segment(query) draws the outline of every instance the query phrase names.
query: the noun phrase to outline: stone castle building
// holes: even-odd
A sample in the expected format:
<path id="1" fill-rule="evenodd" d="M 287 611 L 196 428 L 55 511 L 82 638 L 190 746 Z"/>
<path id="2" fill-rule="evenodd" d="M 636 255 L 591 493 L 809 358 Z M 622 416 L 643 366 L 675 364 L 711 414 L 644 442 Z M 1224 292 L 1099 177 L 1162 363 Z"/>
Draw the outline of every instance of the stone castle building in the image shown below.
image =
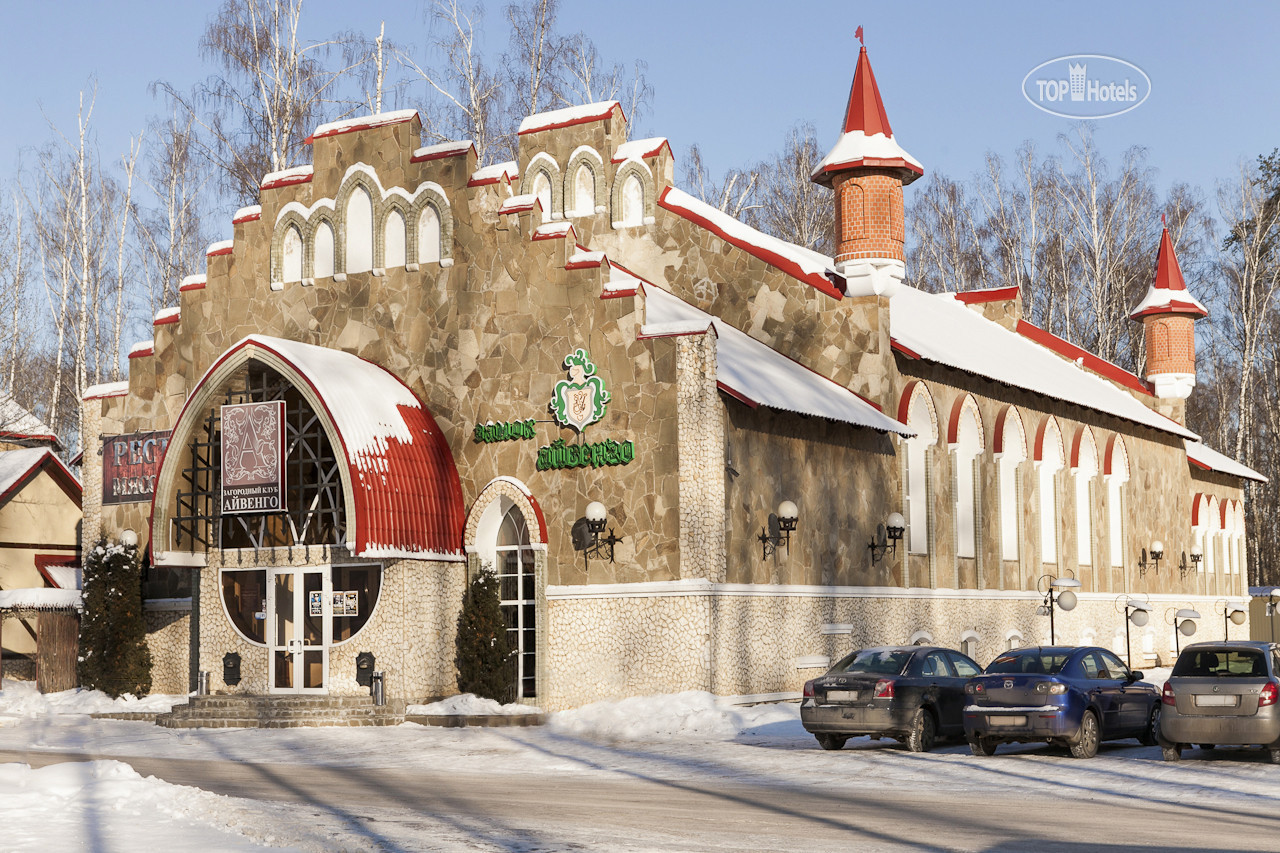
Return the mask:
<path id="1" fill-rule="evenodd" d="M 905 285 L 903 188 L 924 172 L 894 137 L 865 50 L 860 54 L 840 139 L 812 177 L 834 190 L 839 246 L 834 259 L 763 234 L 679 190 L 666 139 L 629 139 L 622 109 L 613 101 L 529 116 L 519 128 L 519 161 L 481 167 L 469 142 L 420 147 L 420 119 L 410 110 L 321 126 L 312 136 L 313 164 L 265 176 L 258 205 L 237 212 L 232 238 L 209 247 L 207 271 L 182 283 L 180 306 L 156 315 L 153 339 L 132 348 L 128 381 L 85 394 L 84 446 L 104 446 L 103 465 L 85 464 L 85 541 L 135 530 L 150 550 L 158 690 L 186 691 L 196 671 L 211 672 L 211 689 L 235 693 L 364 693 L 356 658 L 371 652 L 392 696 L 415 701 L 454 692 L 454 626 L 468 575 L 488 566 L 498 572 L 516 662 L 510 697 L 554 709 L 622 695 L 697 689 L 739 697 L 791 696 L 830 660 L 857 645 L 927 641 L 962 648 L 984 662 L 1009 646 L 1049 641 L 1050 620 L 1036 614 L 1052 579 L 1078 579 L 1079 607 L 1055 614 L 1056 641 L 1125 648 L 1125 601 L 1144 601 L 1153 618 L 1132 636 L 1133 661 L 1166 659 L 1175 642 L 1167 611 L 1195 607 L 1214 637 L 1214 606 L 1246 592 L 1240 479 L 1259 475 L 1204 446 L 1184 424 L 1183 404 L 1195 381 L 1193 321 L 1205 311 L 1186 290 L 1166 233 L 1150 295 L 1134 311 L 1146 328 L 1148 376 L 1137 377 L 1025 322 L 1016 288 L 933 295 Z"/>

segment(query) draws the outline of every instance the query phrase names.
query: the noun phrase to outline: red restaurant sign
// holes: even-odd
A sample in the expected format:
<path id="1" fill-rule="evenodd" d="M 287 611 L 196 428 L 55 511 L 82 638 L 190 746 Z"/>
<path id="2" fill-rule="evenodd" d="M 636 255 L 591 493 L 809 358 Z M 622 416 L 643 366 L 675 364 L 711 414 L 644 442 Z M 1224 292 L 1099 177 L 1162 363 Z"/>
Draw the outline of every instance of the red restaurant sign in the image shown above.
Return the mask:
<path id="1" fill-rule="evenodd" d="M 170 437 L 170 431 L 155 431 L 126 435 L 104 436 L 102 454 L 103 460 L 102 505 L 150 501 L 154 495 L 156 478 Z"/>
<path id="2" fill-rule="evenodd" d="M 226 405 L 221 407 L 221 514 L 280 512 L 284 510 L 285 481 L 283 460 L 284 436 L 284 401 Z"/>

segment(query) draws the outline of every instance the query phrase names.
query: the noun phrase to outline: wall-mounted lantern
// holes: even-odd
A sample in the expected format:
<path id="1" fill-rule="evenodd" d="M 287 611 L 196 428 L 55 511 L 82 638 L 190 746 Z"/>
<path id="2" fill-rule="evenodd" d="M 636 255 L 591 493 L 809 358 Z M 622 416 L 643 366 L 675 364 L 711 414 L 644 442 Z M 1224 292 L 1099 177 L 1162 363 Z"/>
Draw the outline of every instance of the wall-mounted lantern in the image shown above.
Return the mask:
<path id="1" fill-rule="evenodd" d="M 1159 569 L 1159 564 L 1163 557 L 1164 553 L 1164 544 L 1159 540 L 1153 540 L 1150 546 L 1150 551 L 1143 549 L 1138 563 L 1139 574 L 1144 577 L 1149 569 L 1158 573 Z"/>
<path id="2" fill-rule="evenodd" d="M 1191 548 L 1190 555 L 1190 563 L 1188 564 L 1186 551 L 1182 554 L 1179 565 L 1180 576 L 1185 578 L 1187 574 L 1196 571 L 1203 558 L 1203 552 L 1199 545 L 1195 545 Z"/>
<path id="3" fill-rule="evenodd" d="M 776 512 L 777 530 L 773 531 L 767 528 L 763 528 L 758 538 L 762 545 L 762 558 L 767 559 L 774 554 L 779 545 L 785 545 L 789 554 L 789 541 L 790 533 L 796 529 L 798 518 L 798 509 L 795 503 L 789 500 L 783 500 L 779 505 Z M 768 528 L 772 528 L 772 520 Z"/>
<path id="4" fill-rule="evenodd" d="M 623 541 L 623 537 L 615 536 L 611 527 L 607 537 L 602 538 L 601 535 L 605 530 L 607 522 L 607 511 L 604 505 L 598 501 L 593 501 L 586 506 L 585 517 L 588 533 L 591 537 L 584 550 L 584 558 L 589 560 L 590 557 L 603 558 L 607 550 L 608 559 L 610 563 L 614 562 L 614 550 L 616 544 Z"/>
<path id="5" fill-rule="evenodd" d="M 884 558 L 886 553 L 896 554 L 896 548 L 898 543 L 903 537 L 905 529 L 905 519 L 900 513 L 894 512 L 889 515 L 883 524 L 878 525 L 874 536 L 867 546 L 870 552 L 873 564 Z"/>

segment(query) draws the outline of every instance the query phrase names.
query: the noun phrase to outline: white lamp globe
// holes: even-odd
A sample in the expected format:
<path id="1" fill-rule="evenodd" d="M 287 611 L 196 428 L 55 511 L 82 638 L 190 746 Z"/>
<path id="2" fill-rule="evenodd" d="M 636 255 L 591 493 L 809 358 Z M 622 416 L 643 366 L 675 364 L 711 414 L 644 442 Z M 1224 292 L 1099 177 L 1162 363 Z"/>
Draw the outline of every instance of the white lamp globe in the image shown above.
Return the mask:
<path id="1" fill-rule="evenodd" d="M 1231 622 L 1236 625 L 1242 625 L 1246 620 L 1246 615 L 1244 611 L 1240 609 L 1236 609 L 1231 612 L 1229 617 Z"/>
<path id="2" fill-rule="evenodd" d="M 1139 610 L 1135 609 L 1131 613 L 1129 618 L 1133 625 L 1139 627 L 1143 627 L 1147 625 L 1149 621 L 1149 613 L 1144 610 Z"/>
<path id="3" fill-rule="evenodd" d="M 1164 549 L 1163 543 L 1159 540 L 1153 540 L 1150 547 L 1150 551 L 1153 558 L 1157 558 L 1163 555 Z"/>
<path id="4" fill-rule="evenodd" d="M 886 528 L 891 531 L 903 531 L 905 528 L 905 519 L 901 513 L 893 512 L 886 518 Z"/>
<path id="5" fill-rule="evenodd" d="M 607 514 L 605 506 L 600 501 L 592 501 L 587 506 L 585 512 L 585 517 L 589 522 L 600 523 L 605 521 Z"/>
<path id="6" fill-rule="evenodd" d="M 1057 600 L 1058 605 L 1062 610 L 1067 611 L 1073 610 L 1077 604 L 1077 597 L 1075 593 L 1068 589 L 1058 593 Z"/>
<path id="7" fill-rule="evenodd" d="M 139 541 L 137 533 L 131 529 L 126 529 L 120 533 L 120 543 L 128 548 L 133 548 L 137 546 Z"/>
<path id="8" fill-rule="evenodd" d="M 777 516 L 779 520 L 792 521 L 798 519 L 798 509 L 796 504 L 789 500 L 784 500 L 778 505 L 777 512 Z"/>
<path id="9" fill-rule="evenodd" d="M 1194 634 L 1197 628 L 1195 622 L 1189 619 L 1188 619 L 1181 622 L 1178 630 L 1185 636 L 1190 636 Z"/>

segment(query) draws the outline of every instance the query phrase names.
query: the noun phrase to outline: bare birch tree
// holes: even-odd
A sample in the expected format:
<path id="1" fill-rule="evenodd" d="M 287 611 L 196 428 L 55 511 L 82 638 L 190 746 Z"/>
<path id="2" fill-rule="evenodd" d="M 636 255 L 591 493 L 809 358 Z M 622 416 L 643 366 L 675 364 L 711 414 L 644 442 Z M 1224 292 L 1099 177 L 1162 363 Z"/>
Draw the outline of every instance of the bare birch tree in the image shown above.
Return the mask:
<path id="1" fill-rule="evenodd" d="M 759 173 L 754 169 L 730 169 L 720 181 L 716 181 L 709 171 L 704 161 L 699 146 L 695 144 L 690 147 L 683 164 L 683 186 L 690 194 L 740 220 L 758 209 L 756 196 Z"/>
<path id="2" fill-rule="evenodd" d="M 767 233 L 805 247 L 829 254 L 833 248 L 835 223 L 834 198 L 830 190 L 812 181 L 810 176 L 823 156 L 816 139 L 816 132 L 812 125 L 804 124 L 789 132 L 781 152 L 759 166 L 759 205 L 751 217 L 751 223 Z"/>

